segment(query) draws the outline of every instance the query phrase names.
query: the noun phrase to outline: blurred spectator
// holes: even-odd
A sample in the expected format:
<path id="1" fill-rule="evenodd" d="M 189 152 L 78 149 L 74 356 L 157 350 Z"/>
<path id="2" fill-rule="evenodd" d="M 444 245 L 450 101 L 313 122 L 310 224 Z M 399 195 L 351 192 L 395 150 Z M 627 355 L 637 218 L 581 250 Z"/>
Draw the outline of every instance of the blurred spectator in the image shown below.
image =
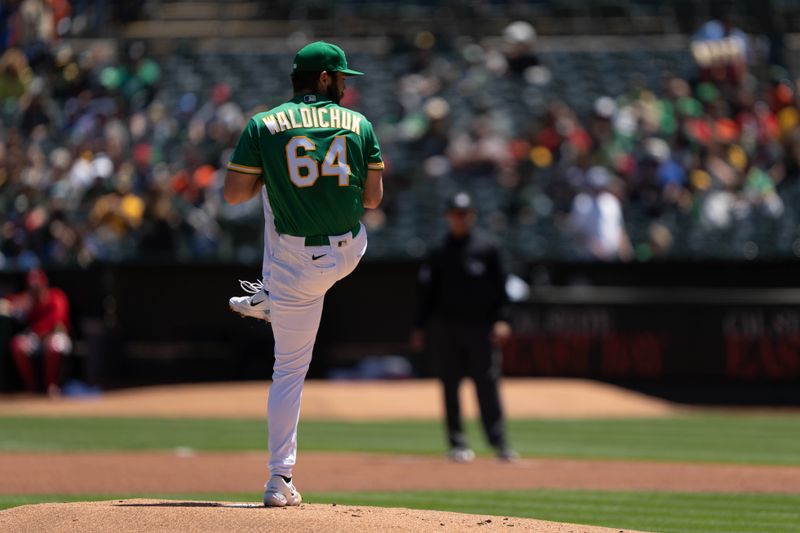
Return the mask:
<path id="1" fill-rule="evenodd" d="M 44 389 L 51 397 L 60 394 L 60 372 L 63 357 L 71 352 L 72 345 L 70 337 L 69 304 L 66 296 L 61 289 L 50 287 L 46 275 L 42 270 L 35 269 L 28 272 L 26 279 L 27 290 L 22 293 L 10 295 L 0 300 L 0 312 L 16 318 L 24 328 L 22 332 L 13 336 L 11 340 L 11 352 L 26 391 L 33 393 L 38 391 L 40 384 L 35 371 L 35 361 L 41 362 Z"/>
<path id="2" fill-rule="evenodd" d="M 49 45 L 55 36 L 54 25 L 55 20 L 51 3 L 47 0 L 22 0 L 19 9 L 18 15 L 21 22 L 20 43 L 23 47 L 27 47 L 40 44 L 45 46 Z"/>
<path id="3" fill-rule="evenodd" d="M 570 226 L 575 235 L 579 258 L 606 261 L 622 260 L 626 261 L 632 259 L 632 248 L 624 224 L 621 205 L 617 197 L 610 192 L 612 177 L 606 169 L 601 167 L 591 167 L 587 173 L 585 191 L 580 193 L 575 197 L 570 214 Z"/>
<path id="4" fill-rule="evenodd" d="M 38 78 L 34 78 L 25 94 L 19 100 L 19 124 L 20 130 L 26 137 L 30 137 L 36 127 L 41 126 L 47 130 L 54 124 L 57 111 L 52 103 L 43 92 L 44 90 L 44 83 L 42 79 Z"/>
<path id="5" fill-rule="evenodd" d="M 670 231 L 665 225 L 658 223 L 652 223 L 648 229 L 648 252 L 653 259 L 663 259 L 669 255 L 669 251 L 673 244 L 673 237 Z"/>
<path id="6" fill-rule="evenodd" d="M 495 177 L 512 163 L 507 138 L 493 126 L 491 116 L 477 116 L 470 131 L 452 135 L 447 152 L 453 168 L 467 175 L 486 175 Z"/>
<path id="7" fill-rule="evenodd" d="M 141 241 L 141 250 L 154 256 L 169 257 L 178 244 L 175 233 L 175 228 L 180 224 L 172 208 L 170 200 L 165 192 L 154 192 L 145 204 L 145 210 Z"/>
<path id="8" fill-rule="evenodd" d="M 720 19 L 714 19 L 704 23 L 692 37 L 691 51 L 699 67 L 701 79 L 707 79 L 721 82 L 740 83 L 747 71 L 747 63 L 749 52 L 746 34 L 741 30 L 733 26 L 731 18 L 727 15 L 723 15 Z"/>
<path id="9" fill-rule="evenodd" d="M 14 101 L 19 98 L 25 93 L 32 76 L 26 57 L 19 49 L 11 48 L 4 52 L 0 58 L 0 106 L 4 106 L 8 100 Z"/>
<path id="10" fill-rule="evenodd" d="M 536 32 L 533 26 L 529 23 L 525 21 L 515 21 L 507 26 L 503 32 L 504 55 L 508 65 L 508 70 L 513 74 L 519 76 L 526 75 L 532 67 L 536 67 L 540 65 L 540 61 L 535 51 L 535 46 L 537 38 Z"/>

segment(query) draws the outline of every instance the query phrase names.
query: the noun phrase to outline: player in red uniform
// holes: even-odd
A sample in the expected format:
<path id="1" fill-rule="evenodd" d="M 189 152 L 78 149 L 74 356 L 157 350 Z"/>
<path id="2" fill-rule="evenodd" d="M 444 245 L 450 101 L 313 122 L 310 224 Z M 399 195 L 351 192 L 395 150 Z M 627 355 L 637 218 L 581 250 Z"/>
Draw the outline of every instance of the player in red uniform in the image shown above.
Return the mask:
<path id="1" fill-rule="evenodd" d="M 69 334 L 69 304 L 65 293 L 60 289 L 51 287 L 44 272 L 39 269 L 29 271 L 26 278 L 27 290 L 21 293 L 8 296 L 3 304 L 10 314 L 24 324 L 25 329 L 11 339 L 11 352 L 27 392 L 36 392 L 38 384 L 31 359 L 36 356 L 43 357 L 43 366 L 46 389 L 51 396 L 59 394 L 59 377 L 62 357 L 70 352 L 72 346 Z"/>

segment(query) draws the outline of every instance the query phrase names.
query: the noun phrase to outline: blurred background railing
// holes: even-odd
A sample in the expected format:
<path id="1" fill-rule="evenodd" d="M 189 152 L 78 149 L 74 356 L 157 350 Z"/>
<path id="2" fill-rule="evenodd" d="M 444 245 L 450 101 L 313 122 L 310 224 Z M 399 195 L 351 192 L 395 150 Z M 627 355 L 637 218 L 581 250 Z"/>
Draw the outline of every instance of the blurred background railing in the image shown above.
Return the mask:
<path id="1" fill-rule="evenodd" d="M 539 277 L 548 276 L 552 283 L 533 288 L 531 300 L 512 304 L 513 338 L 505 348 L 504 373 L 510 376 L 566 376 L 602 380 L 686 403 L 798 405 L 800 372 L 800 295 L 794 263 L 713 263 L 699 269 L 697 263 L 602 264 L 538 263 L 531 265 Z M 255 379 L 267 379 L 271 375 L 272 331 L 253 320 L 243 320 L 226 309 L 232 280 L 248 276 L 249 269 L 241 265 L 198 263 L 190 267 L 174 263 L 95 264 L 91 268 L 51 271 L 51 281 L 70 295 L 77 334 L 74 353 L 66 362 L 65 379 L 78 379 L 109 388 L 158 383 Z M 399 378 L 432 375 L 428 355 L 410 353 L 406 344 L 415 306 L 416 262 L 374 261 L 360 265 L 358 275 L 340 282 L 328 295 L 309 378 Z M 20 386 L 9 357 L 0 356 L 0 390 L 14 390 Z M 20 288 L 23 276 L 0 273 L 0 290 Z M 0 319 L 0 333 L 6 334 L 12 325 L 7 319 Z"/>

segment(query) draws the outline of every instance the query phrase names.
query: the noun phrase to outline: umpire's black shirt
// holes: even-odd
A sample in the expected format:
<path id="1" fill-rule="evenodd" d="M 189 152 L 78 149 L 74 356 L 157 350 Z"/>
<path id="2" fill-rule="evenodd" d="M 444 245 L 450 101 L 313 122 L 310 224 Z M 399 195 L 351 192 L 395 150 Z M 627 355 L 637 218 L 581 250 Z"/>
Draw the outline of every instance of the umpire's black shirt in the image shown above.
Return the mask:
<path id="1" fill-rule="evenodd" d="M 505 289 L 506 275 L 495 239 L 483 232 L 473 229 L 465 238 L 457 238 L 449 234 L 442 245 L 433 251 L 420 268 L 418 279 L 420 288 L 417 314 L 415 322 L 416 327 L 424 327 L 432 316 L 466 322 L 493 322 L 507 319 L 507 295 Z"/>

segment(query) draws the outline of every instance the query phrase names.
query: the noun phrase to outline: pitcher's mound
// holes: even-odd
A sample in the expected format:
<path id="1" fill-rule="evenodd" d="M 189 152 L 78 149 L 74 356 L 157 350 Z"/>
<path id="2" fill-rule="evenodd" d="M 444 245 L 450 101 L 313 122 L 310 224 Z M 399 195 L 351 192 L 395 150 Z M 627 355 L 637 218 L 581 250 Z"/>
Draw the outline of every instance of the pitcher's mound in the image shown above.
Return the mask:
<path id="1" fill-rule="evenodd" d="M 0 530 L 22 532 L 96 532 L 119 531 L 148 533 L 181 531 L 188 532 L 234 531 L 239 532 L 343 532 L 412 531 L 416 532 L 439 531 L 443 532 L 473 530 L 486 531 L 525 531 L 570 533 L 587 532 L 620 532 L 613 529 L 509 517 L 391 508 L 321 504 L 306 504 L 292 508 L 265 508 L 259 504 L 134 499 L 99 502 L 55 503 L 22 506 L 0 512 Z"/>

